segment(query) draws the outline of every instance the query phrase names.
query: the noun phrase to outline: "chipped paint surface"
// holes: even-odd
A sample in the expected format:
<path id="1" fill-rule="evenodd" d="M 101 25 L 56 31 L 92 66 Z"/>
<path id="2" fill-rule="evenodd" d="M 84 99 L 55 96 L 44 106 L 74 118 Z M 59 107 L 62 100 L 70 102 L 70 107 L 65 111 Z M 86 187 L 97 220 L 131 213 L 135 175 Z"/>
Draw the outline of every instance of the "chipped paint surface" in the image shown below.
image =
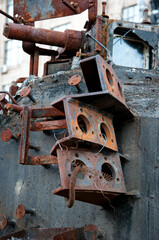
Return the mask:
<path id="1" fill-rule="evenodd" d="M 27 10 L 33 18 L 35 18 L 40 14 L 44 15 L 44 16 L 51 13 L 52 14 L 54 15 L 55 11 L 54 6 L 54 4 L 52 0 L 44 0 L 46 1 L 40 0 L 30 0 L 28 5 L 27 2 L 29 1 L 25 0 L 20 1 L 22 2 L 21 4 L 27 5 Z"/>

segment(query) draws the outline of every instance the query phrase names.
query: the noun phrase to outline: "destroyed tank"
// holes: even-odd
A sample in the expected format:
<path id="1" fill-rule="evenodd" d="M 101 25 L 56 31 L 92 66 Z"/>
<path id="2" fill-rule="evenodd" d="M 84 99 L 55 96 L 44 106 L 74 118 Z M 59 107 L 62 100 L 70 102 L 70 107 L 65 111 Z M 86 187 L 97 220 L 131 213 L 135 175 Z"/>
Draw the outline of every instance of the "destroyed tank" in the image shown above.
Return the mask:
<path id="1" fill-rule="evenodd" d="M 0 239 L 64 239 L 75 240 L 79 239 L 138 240 L 157 240 L 159 235 L 159 188 L 159 131 L 159 83 L 158 79 L 159 69 L 158 55 L 159 37 L 159 27 L 151 24 L 146 20 L 140 24 L 109 19 L 105 12 L 105 3 L 103 3 L 103 12 L 101 16 L 97 16 L 97 1 L 48 1 L 14 0 L 14 17 L 9 16 L 13 21 L 4 27 L 4 34 L 7 38 L 23 41 L 23 50 L 30 55 L 30 76 L 24 79 L 20 78 L 15 83 L 21 82 L 21 86 L 12 83 L 9 92 L 0 91 L 0 107 L 1 111 L 0 120 L 0 222 Z M 67 30 L 63 33 L 44 29 L 38 29 L 33 26 L 34 21 L 80 13 L 88 8 L 89 21 L 85 24 L 85 31 L 79 31 Z M 50 56 L 51 60 L 45 63 L 43 77 L 38 77 L 38 63 L 40 54 Z M 50 50 L 38 47 L 35 43 L 57 46 L 59 50 Z"/>

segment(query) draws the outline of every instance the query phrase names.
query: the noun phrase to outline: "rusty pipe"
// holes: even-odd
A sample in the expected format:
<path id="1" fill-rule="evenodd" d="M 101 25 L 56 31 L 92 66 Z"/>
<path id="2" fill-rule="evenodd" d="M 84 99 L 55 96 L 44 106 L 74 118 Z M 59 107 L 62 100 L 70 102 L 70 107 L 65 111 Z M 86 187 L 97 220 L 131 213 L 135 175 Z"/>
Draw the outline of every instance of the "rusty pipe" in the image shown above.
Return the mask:
<path id="1" fill-rule="evenodd" d="M 20 40 L 29 42 L 34 43 L 44 44 L 47 45 L 56 46 L 64 48 L 69 51 L 75 51 L 79 50 L 82 46 L 84 31 L 82 31 L 66 30 L 63 34 L 63 32 L 56 31 L 38 28 L 35 28 L 31 26 L 23 25 L 12 23 L 6 23 L 4 28 L 3 35 L 8 38 L 11 39 Z"/>
<path id="2" fill-rule="evenodd" d="M 38 49 L 39 53 L 39 55 L 53 56 L 57 56 L 58 54 L 58 52 L 54 50 L 47 49 L 36 47 L 35 43 L 25 42 L 23 42 L 22 46 L 24 51 L 28 54 L 31 55 Z"/>
<path id="3" fill-rule="evenodd" d="M 18 105 L 18 104 L 11 94 L 7 91 L 0 91 L 0 94 L 3 93 L 7 94 L 10 98 L 14 104 Z"/>
<path id="4" fill-rule="evenodd" d="M 20 113 L 22 110 L 23 112 L 23 107 L 21 107 L 21 106 L 9 103 L 6 104 L 6 109 L 12 111 Z"/>

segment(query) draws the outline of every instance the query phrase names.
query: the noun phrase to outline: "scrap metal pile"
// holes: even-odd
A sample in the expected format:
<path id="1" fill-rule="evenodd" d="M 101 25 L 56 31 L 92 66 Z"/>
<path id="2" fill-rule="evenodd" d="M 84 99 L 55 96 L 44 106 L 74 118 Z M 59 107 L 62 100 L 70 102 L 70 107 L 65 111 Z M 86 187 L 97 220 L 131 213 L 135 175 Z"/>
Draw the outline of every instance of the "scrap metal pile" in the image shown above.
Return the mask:
<path id="1" fill-rule="evenodd" d="M 13 116 L 18 116 L 21 122 L 21 131 L 16 132 L 9 128 L 4 128 L 1 132 L 1 139 L 5 142 L 12 140 L 20 143 L 19 164 L 24 165 L 41 165 L 46 168 L 58 165 L 61 183 L 61 187 L 54 189 L 53 193 L 67 198 L 67 207 L 71 208 L 76 200 L 97 205 L 103 205 L 121 197 L 129 195 L 126 189 L 123 172 L 121 164 L 121 155 L 118 150 L 118 146 L 114 124 L 118 122 L 122 126 L 125 119 L 133 119 L 134 115 L 126 103 L 121 82 L 113 68 L 112 55 L 114 45 L 119 42 L 126 36 L 133 39 L 136 37 L 135 44 L 141 44 L 141 31 L 145 30 L 144 41 L 145 50 L 157 43 L 157 37 L 155 31 L 153 43 L 149 38 L 151 31 L 149 25 L 138 25 L 136 28 L 134 23 L 120 22 L 114 20 L 110 20 L 105 13 L 105 3 L 103 3 L 103 11 L 102 16 L 97 16 L 97 1 L 93 0 L 71 2 L 73 1 L 26 1 L 14 0 L 14 17 L 9 16 L 15 23 L 7 23 L 4 28 L 4 36 L 10 39 L 14 39 L 23 41 L 23 50 L 30 55 L 30 66 L 29 75 L 38 76 L 39 55 L 51 56 L 51 60 L 44 64 L 44 76 L 55 73 L 59 66 L 63 66 L 64 70 L 70 70 L 70 64 L 76 59 L 80 60 L 80 66 L 82 73 L 76 72 L 69 77 L 68 84 L 69 88 L 76 87 L 76 94 L 70 93 L 58 98 L 53 96 L 48 97 L 52 103 L 42 104 L 32 93 L 32 86 L 27 78 L 19 78 L 10 88 L 10 92 L 0 91 L 0 109 L 7 118 L 10 114 L 17 113 Z M 88 9 L 89 20 L 85 26 L 86 31 L 79 31 L 67 30 L 63 33 L 52 30 L 38 29 L 34 27 L 34 21 L 70 15 L 80 13 Z M 53 135 L 55 142 L 50 150 L 41 155 L 39 146 L 32 144 L 31 132 L 43 132 L 47 138 L 52 130 L 57 131 L 60 136 L 60 139 Z M 95 239 L 97 228 L 94 226 L 88 226 L 87 229 L 66 229 L 65 233 L 60 233 L 59 237 L 54 237 L 50 239 L 79 239 L 76 237 L 83 236 L 83 231 L 87 232 L 91 232 L 89 239 Z M 33 210 L 26 211 L 24 204 L 20 204 L 17 209 L 16 214 L 18 219 L 24 218 L 26 213 L 35 214 Z M 150 65 L 158 67 L 157 54 L 154 54 L 153 61 L 149 61 L 146 54 L 142 58 L 145 69 Z M 37 47 L 36 43 L 60 47 L 56 51 Z M 7 217 L 1 214 L 0 223 L 0 230 L 4 229 L 7 224 Z M 84 76 L 84 91 L 81 87 L 81 80 Z M 23 232 L 21 236 L 30 236 L 28 232 Z M 113 34 L 115 34 L 117 41 L 113 43 Z M 22 88 L 18 88 L 17 83 L 22 83 Z M 58 230 L 54 228 L 54 233 L 58 234 Z M 34 230 L 38 235 L 38 231 Z"/>

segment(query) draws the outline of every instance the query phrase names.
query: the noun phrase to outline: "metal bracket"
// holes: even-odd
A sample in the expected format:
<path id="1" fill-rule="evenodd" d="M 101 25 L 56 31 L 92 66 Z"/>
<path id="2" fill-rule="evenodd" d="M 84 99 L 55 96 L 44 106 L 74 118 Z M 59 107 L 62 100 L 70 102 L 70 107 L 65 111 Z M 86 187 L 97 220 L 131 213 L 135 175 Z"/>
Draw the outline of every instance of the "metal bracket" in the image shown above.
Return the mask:
<path id="1" fill-rule="evenodd" d="M 57 164 L 57 158 L 53 156 L 49 155 L 39 156 L 29 156 L 29 149 L 34 149 L 35 151 L 39 151 L 39 147 L 35 146 L 32 146 L 29 141 L 30 135 L 30 131 L 45 131 L 53 129 L 56 129 L 67 128 L 65 119 L 52 121 L 50 121 L 31 122 L 32 117 L 34 119 L 38 118 L 51 117 L 49 116 L 55 117 L 59 116 L 63 116 L 65 115 L 61 112 L 51 107 L 49 108 L 44 108 L 30 109 L 29 107 L 25 106 L 21 112 L 22 120 L 21 136 L 20 151 L 20 157 L 19 162 L 20 164 L 29 165 L 34 165 Z"/>
<path id="2" fill-rule="evenodd" d="M 110 92 L 110 94 L 126 105 L 122 87 L 122 85 L 114 70 L 113 69 L 110 64 L 106 63 L 106 62 L 100 55 L 96 55 L 96 56 L 91 57 L 80 61 L 80 63 L 85 80 L 87 87 L 89 92 L 108 91 Z"/>
<path id="3" fill-rule="evenodd" d="M 112 199 L 122 194 L 125 194 L 126 192 L 123 173 L 122 170 L 119 156 L 115 153 L 103 153 L 103 154 L 90 151 L 85 149 L 69 150 L 64 150 L 58 149 L 57 152 L 61 182 L 62 187 L 54 191 L 53 193 L 61 196 L 68 197 L 70 189 L 69 189 L 71 178 L 73 171 L 76 166 L 81 166 L 81 172 L 77 176 L 76 182 L 74 183 L 76 196 L 75 199 L 78 200 L 98 205 L 104 204 L 108 199 Z"/>
<path id="4" fill-rule="evenodd" d="M 113 125 L 112 121 L 112 117 L 98 109 L 94 107 L 84 104 L 80 101 L 74 100 L 68 97 L 59 100 L 52 105 L 58 108 L 58 105 L 61 105 L 61 110 L 65 113 L 67 124 L 68 136 L 57 142 L 53 147 L 50 154 L 56 155 L 56 150 L 59 146 L 61 144 L 66 147 L 76 147 L 82 145 L 83 143 L 91 148 L 101 149 L 101 147 L 110 149 L 117 152 L 117 146 L 115 134 Z"/>

